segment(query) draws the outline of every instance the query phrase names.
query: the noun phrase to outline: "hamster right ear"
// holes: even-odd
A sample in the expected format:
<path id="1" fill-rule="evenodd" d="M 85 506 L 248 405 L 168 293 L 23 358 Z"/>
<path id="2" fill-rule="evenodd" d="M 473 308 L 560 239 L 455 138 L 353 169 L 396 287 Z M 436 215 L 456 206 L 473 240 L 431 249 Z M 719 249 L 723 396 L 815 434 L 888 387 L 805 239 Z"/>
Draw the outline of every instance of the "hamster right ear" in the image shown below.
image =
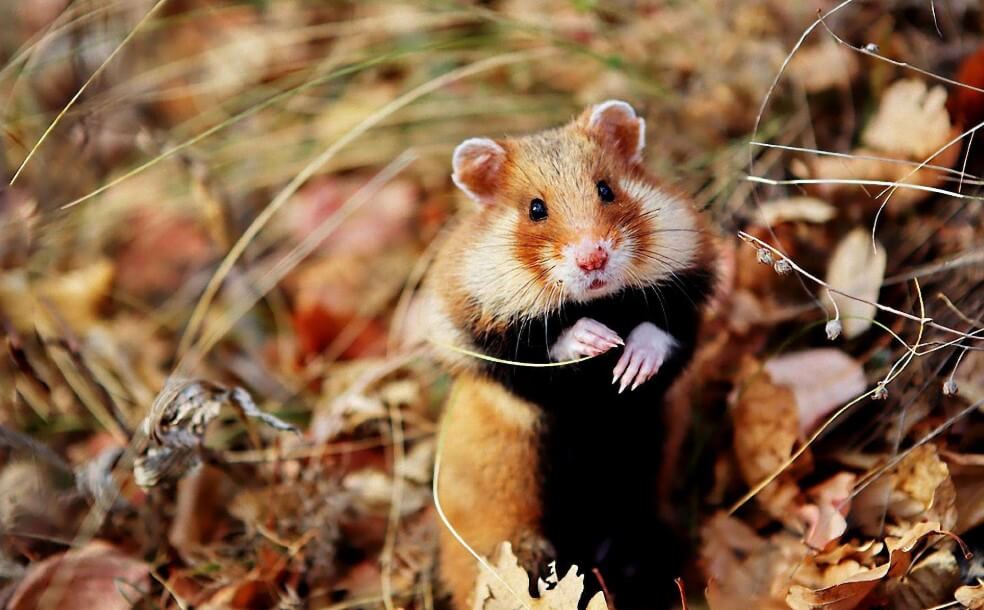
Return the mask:
<path id="1" fill-rule="evenodd" d="M 499 188 L 506 159 L 506 151 L 500 144 L 488 138 L 471 138 L 461 143 L 454 151 L 452 179 L 457 186 L 470 197 L 480 203 L 486 204 L 492 201 L 496 192 Z"/>

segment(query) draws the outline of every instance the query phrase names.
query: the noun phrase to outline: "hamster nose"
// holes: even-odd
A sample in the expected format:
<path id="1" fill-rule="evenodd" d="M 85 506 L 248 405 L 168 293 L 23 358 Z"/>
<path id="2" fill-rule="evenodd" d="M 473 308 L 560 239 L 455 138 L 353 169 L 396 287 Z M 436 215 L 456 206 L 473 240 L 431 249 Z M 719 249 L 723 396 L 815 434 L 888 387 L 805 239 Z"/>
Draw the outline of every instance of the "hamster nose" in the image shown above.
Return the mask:
<path id="1" fill-rule="evenodd" d="M 604 269 L 608 260 L 608 253 L 600 244 L 588 250 L 579 252 L 576 257 L 576 262 L 579 267 L 586 272 L 591 271 L 596 271 Z"/>

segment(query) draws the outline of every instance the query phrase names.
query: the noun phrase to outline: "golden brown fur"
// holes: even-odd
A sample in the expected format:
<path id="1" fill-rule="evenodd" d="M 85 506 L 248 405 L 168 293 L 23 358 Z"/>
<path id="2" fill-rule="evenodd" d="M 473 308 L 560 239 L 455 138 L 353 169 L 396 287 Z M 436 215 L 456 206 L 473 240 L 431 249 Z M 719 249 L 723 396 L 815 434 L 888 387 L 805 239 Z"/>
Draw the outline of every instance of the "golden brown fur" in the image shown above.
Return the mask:
<path id="1" fill-rule="evenodd" d="M 508 540 L 518 543 L 521 550 L 523 540 L 536 535 L 540 512 L 536 462 L 538 458 L 536 444 L 538 417 L 535 407 L 514 397 L 498 383 L 464 373 L 456 381 L 446 408 L 441 453 L 441 470 L 439 484 L 440 501 L 448 519 L 474 549 L 488 557 L 500 542 Z M 476 561 L 445 528 L 441 531 L 441 574 L 452 595 L 456 608 L 467 608 L 478 568 Z"/>

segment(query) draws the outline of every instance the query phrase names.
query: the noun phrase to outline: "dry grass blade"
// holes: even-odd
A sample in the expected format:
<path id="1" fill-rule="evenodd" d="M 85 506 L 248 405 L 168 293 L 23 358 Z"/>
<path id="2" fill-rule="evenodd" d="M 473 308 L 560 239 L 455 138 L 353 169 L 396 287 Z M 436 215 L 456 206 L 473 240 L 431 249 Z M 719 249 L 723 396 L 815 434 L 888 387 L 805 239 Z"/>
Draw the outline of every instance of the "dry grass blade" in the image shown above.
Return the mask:
<path id="1" fill-rule="evenodd" d="M 554 51 L 549 48 L 530 51 L 521 51 L 488 58 L 449 72 L 414 88 L 381 107 L 336 141 L 310 162 L 287 184 L 256 218 L 237 241 L 217 269 L 192 313 L 187 327 L 178 347 L 179 355 L 187 351 L 198 332 L 206 314 L 221 285 L 249 244 L 273 216 L 308 179 L 340 150 L 361 136 L 391 114 L 416 100 L 453 82 L 497 67 L 544 58 Z"/>
<path id="2" fill-rule="evenodd" d="M 158 0 L 148 11 L 81 86 L 45 130 L 14 173 L 8 184 L 13 185 L 33 156 L 68 111 L 79 98 L 127 44 L 166 2 L 168 0 Z"/>

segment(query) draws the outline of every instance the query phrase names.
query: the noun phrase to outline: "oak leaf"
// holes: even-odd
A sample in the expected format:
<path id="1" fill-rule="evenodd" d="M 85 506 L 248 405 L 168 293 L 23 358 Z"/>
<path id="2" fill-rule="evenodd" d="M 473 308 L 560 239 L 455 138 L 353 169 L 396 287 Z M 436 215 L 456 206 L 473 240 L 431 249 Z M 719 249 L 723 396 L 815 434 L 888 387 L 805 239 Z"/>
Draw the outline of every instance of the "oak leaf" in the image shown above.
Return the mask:
<path id="1" fill-rule="evenodd" d="M 505 541 L 497 550 L 492 563 L 495 574 L 490 573 L 488 569 L 482 568 L 477 579 L 472 610 L 514 610 L 518 607 L 534 610 L 571 610 L 577 608 L 584 589 L 583 576 L 577 573 L 577 566 L 572 566 L 562 578 L 558 578 L 554 563 L 550 567 L 550 573 L 547 578 L 538 580 L 539 598 L 534 598 L 529 595 L 529 576 L 523 568 L 519 567 L 517 559 L 509 543 Z M 598 592 L 588 601 L 587 610 L 607 610 L 607 604 L 602 593 Z"/>

